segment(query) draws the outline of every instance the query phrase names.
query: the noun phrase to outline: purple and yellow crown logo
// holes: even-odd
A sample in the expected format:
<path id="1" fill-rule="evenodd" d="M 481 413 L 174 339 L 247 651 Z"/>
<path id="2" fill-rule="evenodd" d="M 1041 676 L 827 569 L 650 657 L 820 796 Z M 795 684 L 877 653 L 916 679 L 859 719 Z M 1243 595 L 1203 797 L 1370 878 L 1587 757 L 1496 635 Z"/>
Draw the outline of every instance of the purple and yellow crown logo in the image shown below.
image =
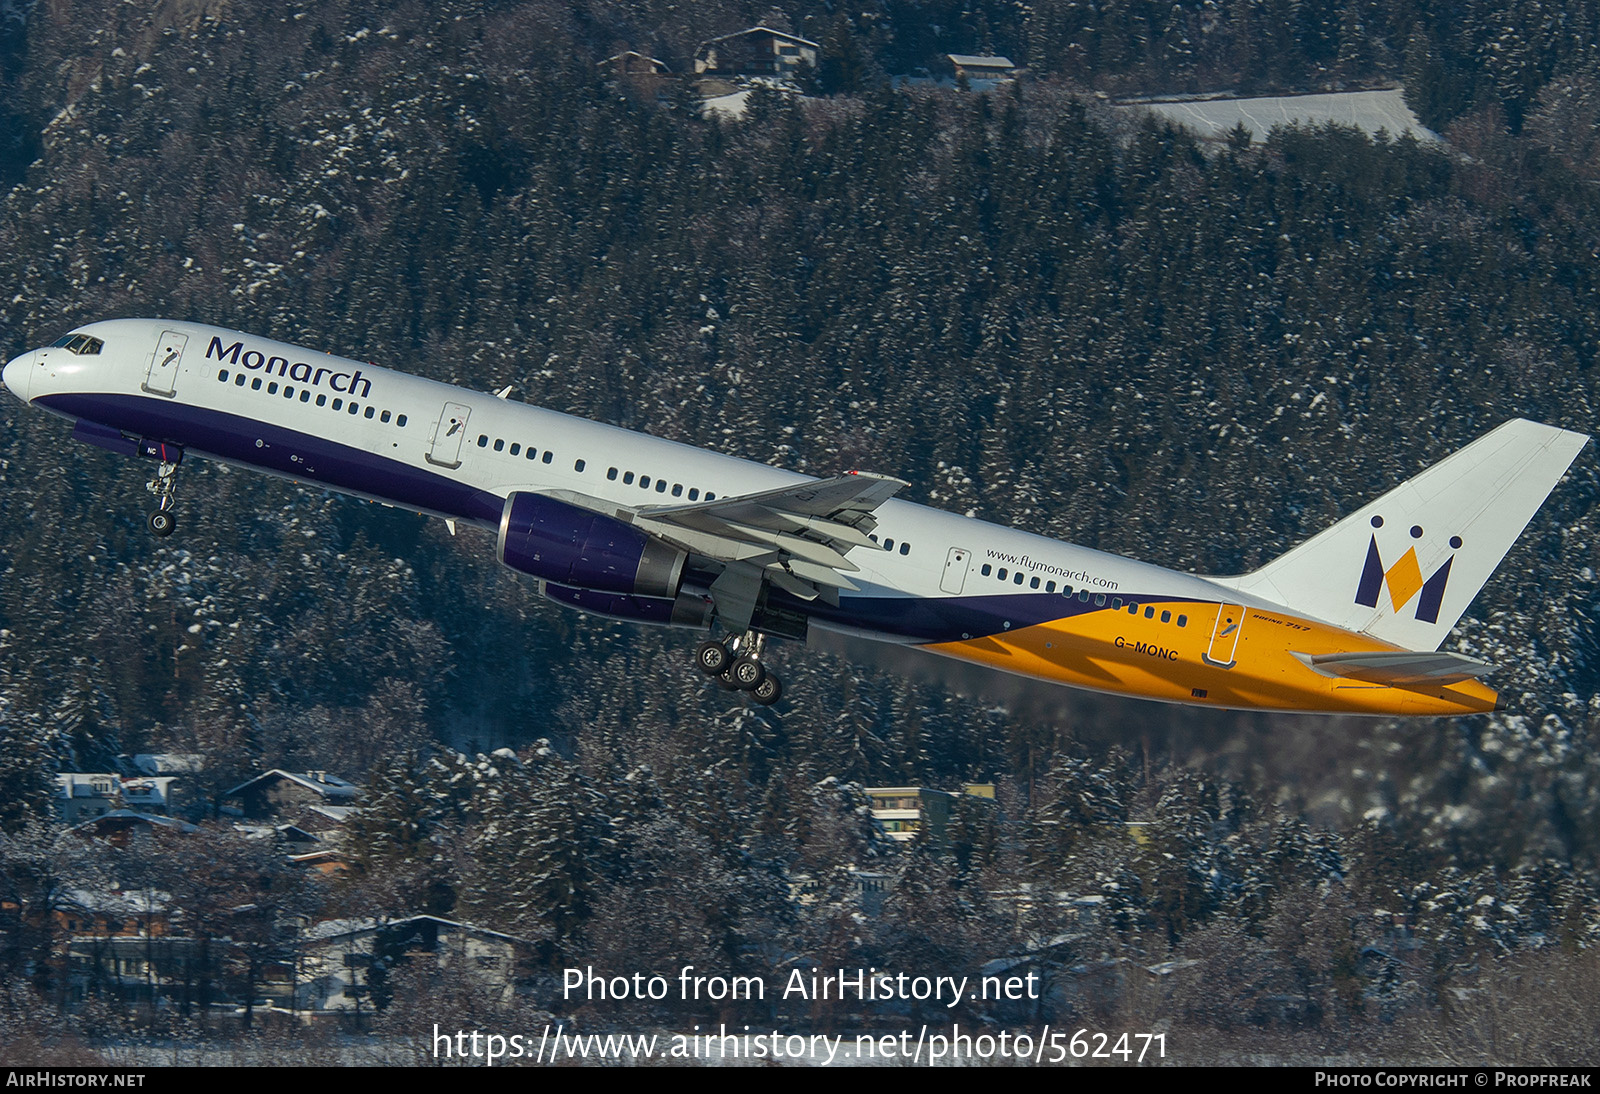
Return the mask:
<path id="1" fill-rule="evenodd" d="M 1390 566 L 1384 567 L 1374 532 L 1354 602 L 1367 607 L 1377 607 L 1381 591 L 1386 585 L 1392 609 L 1396 614 L 1415 597 L 1417 601 L 1415 618 L 1425 623 L 1436 623 L 1453 561 L 1453 554 L 1430 576 L 1424 580 L 1414 544 Z M 1425 532 L 1420 525 L 1412 525 L 1410 535 L 1413 540 L 1420 540 Z M 1451 549 L 1459 549 L 1463 543 L 1459 536 L 1452 536 L 1449 541 Z M 1382 516 L 1372 516 L 1371 523 L 1374 529 L 1383 527 Z"/>

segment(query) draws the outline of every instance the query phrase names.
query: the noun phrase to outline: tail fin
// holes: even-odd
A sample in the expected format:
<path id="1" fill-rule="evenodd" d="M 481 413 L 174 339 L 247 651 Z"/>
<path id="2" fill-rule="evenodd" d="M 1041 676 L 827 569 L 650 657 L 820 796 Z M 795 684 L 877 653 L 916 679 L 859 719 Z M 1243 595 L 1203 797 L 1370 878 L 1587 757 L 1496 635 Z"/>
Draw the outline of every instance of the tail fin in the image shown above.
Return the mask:
<path id="1" fill-rule="evenodd" d="M 1220 582 L 1346 629 L 1364 632 L 1411 650 L 1436 650 L 1588 440 L 1585 435 L 1519 419 L 1509 421 L 1255 572 Z"/>

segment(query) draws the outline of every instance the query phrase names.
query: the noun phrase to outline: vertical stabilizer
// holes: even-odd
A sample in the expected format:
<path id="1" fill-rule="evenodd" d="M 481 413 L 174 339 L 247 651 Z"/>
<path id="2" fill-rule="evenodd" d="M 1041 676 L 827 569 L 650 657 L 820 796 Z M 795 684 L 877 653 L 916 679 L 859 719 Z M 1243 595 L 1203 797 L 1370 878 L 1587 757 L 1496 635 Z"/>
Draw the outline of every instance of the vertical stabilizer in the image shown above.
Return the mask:
<path id="1" fill-rule="evenodd" d="M 1520 419 L 1504 424 L 1252 574 L 1215 581 L 1350 630 L 1361 631 L 1412 650 L 1436 650 L 1587 441 L 1588 436 Z"/>

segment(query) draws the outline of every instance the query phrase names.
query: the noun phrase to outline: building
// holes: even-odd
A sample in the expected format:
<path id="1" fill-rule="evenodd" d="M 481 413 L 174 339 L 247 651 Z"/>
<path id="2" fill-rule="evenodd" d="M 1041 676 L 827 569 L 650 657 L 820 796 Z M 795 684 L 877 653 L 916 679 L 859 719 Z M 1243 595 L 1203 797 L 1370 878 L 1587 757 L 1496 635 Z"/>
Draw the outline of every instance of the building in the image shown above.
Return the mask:
<path id="1" fill-rule="evenodd" d="M 55 777 L 56 789 L 54 801 L 58 818 L 70 827 L 122 808 L 121 780 L 115 773 L 88 773 L 72 772 L 59 774 Z"/>
<path id="2" fill-rule="evenodd" d="M 917 786 L 901 787 L 866 787 L 865 792 L 869 798 L 873 817 L 881 824 L 890 838 L 899 842 L 909 842 L 925 831 L 929 839 L 943 841 L 952 803 L 960 794 Z M 971 783 L 964 786 L 963 795 L 994 801 L 995 785 Z"/>
<path id="3" fill-rule="evenodd" d="M 795 35 L 762 26 L 758 26 L 703 42 L 696 52 L 694 64 L 696 75 L 728 77 L 767 77 L 793 82 L 801 65 L 815 68 L 820 48 L 818 44 Z"/>
<path id="4" fill-rule="evenodd" d="M 273 769 L 227 791 L 223 797 L 237 802 L 241 818 L 248 821 L 269 822 L 289 814 L 298 814 L 307 806 L 332 805 L 348 806 L 354 803 L 360 792 L 359 786 L 322 771 L 294 773 Z"/>
<path id="5" fill-rule="evenodd" d="M 616 77 L 630 76 L 661 77 L 670 77 L 671 71 L 666 63 L 656 58 L 649 57 L 636 51 L 629 50 L 609 57 L 597 64 L 609 75 Z"/>
<path id="6" fill-rule="evenodd" d="M 146 776 L 191 776 L 200 774 L 204 768 L 204 756 L 196 753 L 162 753 L 152 754 L 135 754 L 131 761 L 133 769 Z M 120 758 L 119 762 L 127 763 L 127 756 Z"/>
<path id="7" fill-rule="evenodd" d="M 364 919 L 331 920 L 311 926 L 303 935 L 298 966 L 295 1008 L 322 1014 L 367 1011 L 382 1002 L 382 972 L 398 962 L 430 960 L 441 970 L 461 970 L 499 1003 L 510 1002 L 519 952 L 527 944 L 520 939 L 476 926 L 429 915 L 418 915 L 396 920 Z"/>
<path id="8" fill-rule="evenodd" d="M 946 54 L 946 58 L 952 66 L 957 80 L 964 78 L 970 81 L 982 81 L 993 82 L 1015 78 L 1016 70 L 1010 59 L 1003 56 Z"/>

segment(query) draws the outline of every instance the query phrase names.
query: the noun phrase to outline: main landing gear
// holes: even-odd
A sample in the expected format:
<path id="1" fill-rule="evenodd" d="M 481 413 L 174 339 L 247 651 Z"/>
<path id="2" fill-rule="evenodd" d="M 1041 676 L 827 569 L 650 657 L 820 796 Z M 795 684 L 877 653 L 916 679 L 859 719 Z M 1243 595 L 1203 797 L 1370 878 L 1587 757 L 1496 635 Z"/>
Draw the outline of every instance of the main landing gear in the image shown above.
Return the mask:
<path id="1" fill-rule="evenodd" d="M 709 640 L 700 644 L 695 653 L 695 663 L 701 672 L 716 679 L 718 685 L 726 690 L 746 690 L 756 702 L 762 705 L 772 705 L 782 696 L 782 685 L 777 675 L 765 666 L 760 658 L 764 648 L 764 637 L 752 631 L 724 642 Z"/>
<path id="2" fill-rule="evenodd" d="M 177 463 L 164 460 L 159 465 L 156 478 L 147 483 L 147 490 L 156 497 L 157 507 L 149 516 L 147 522 L 150 530 L 157 537 L 164 538 L 172 534 L 176 526 L 175 516 Z"/>

